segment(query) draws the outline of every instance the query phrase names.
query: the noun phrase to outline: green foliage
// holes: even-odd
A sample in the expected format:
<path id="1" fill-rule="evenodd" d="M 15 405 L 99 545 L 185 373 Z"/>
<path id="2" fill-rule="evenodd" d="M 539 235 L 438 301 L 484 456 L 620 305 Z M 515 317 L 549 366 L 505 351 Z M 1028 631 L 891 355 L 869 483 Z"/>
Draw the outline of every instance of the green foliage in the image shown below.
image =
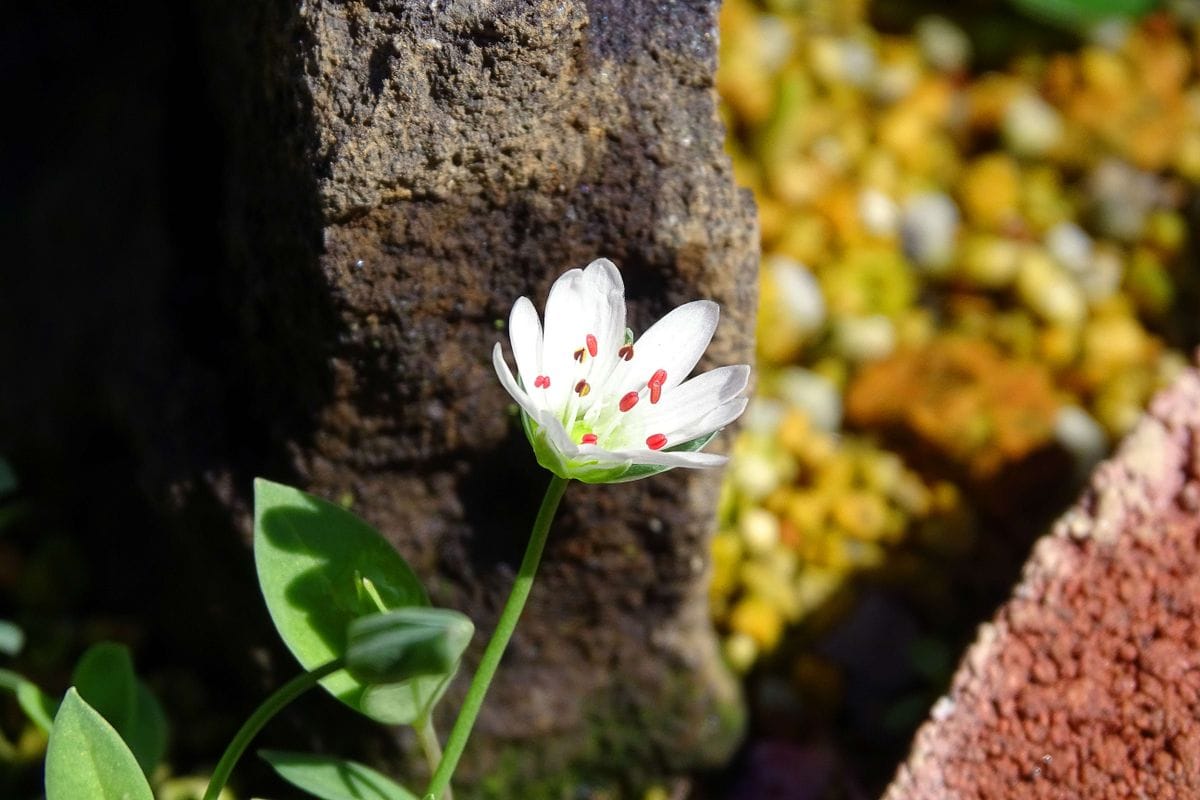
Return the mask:
<path id="1" fill-rule="evenodd" d="M 289 487 L 259 479 L 255 483 L 255 518 L 254 547 L 259 583 L 275 627 L 302 667 L 309 670 L 346 655 L 349 626 L 358 618 L 393 609 L 414 606 L 429 606 L 424 589 L 405 561 L 378 532 L 359 518 L 338 506 Z M 370 686 L 347 672 L 339 672 L 323 680 L 321 685 L 345 703 L 380 722 L 409 722 L 411 701 L 402 703 L 391 691 Z"/>
<path id="2" fill-rule="evenodd" d="M 117 732 L 100 714 L 83 700 L 74 688 L 70 688 L 55 718 L 48 745 L 45 768 L 46 800 L 153 800 L 153 795 L 138 763 Z"/>
<path id="3" fill-rule="evenodd" d="M 1013 0 L 1014 4 L 1024 13 L 1042 21 L 1068 28 L 1083 28 L 1113 18 L 1135 18 L 1148 13 L 1158 6 L 1158 0 Z"/>
<path id="4" fill-rule="evenodd" d="M 24 647 L 25 637 L 24 632 L 15 624 L 6 620 L 0 620 L 0 653 L 9 656 L 17 656 Z"/>
<path id="5" fill-rule="evenodd" d="M 464 615 L 456 611 L 437 608 L 411 607 L 356 619 L 350 624 L 346 657 L 348 671 L 364 683 L 384 683 L 401 681 L 420 676 L 443 675 L 454 671 L 474 632 L 473 623 Z"/>
<path id="6" fill-rule="evenodd" d="M 28 718 L 44 732 L 49 733 L 52 729 L 54 717 L 58 709 L 58 702 L 44 692 L 35 684 L 23 678 L 15 690 L 17 702 Z"/>
<path id="7" fill-rule="evenodd" d="M 266 750 L 259 753 L 284 780 L 322 800 L 417 800 L 415 795 L 378 772 L 356 762 L 314 755 Z"/>
<path id="8" fill-rule="evenodd" d="M 165 753 L 168 733 L 166 719 L 160 705 L 146 686 L 136 678 L 128 649 L 122 645 L 111 643 L 101 643 L 92 647 L 82 656 L 75 669 L 72 682 L 81 697 L 113 726 L 131 750 L 145 773 L 149 775 Z"/>

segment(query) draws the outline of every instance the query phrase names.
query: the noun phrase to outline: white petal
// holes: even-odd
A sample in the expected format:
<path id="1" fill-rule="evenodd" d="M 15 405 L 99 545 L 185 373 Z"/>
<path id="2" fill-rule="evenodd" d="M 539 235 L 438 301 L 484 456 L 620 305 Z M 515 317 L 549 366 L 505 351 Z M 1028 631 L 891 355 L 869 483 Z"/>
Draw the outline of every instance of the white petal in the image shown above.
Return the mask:
<path id="1" fill-rule="evenodd" d="M 623 279 L 619 271 L 611 261 L 605 258 L 599 258 L 590 263 L 583 271 L 584 276 L 588 283 L 602 294 L 614 293 L 624 298 L 624 288 Z"/>
<path id="2" fill-rule="evenodd" d="M 705 468 L 721 466 L 729 460 L 727 456 L 703 452 L 687 452 L 653 451 L 647 450 L 638 450 L 618 451 L 609 454 L 616 460 L 631 461 L 635 464 L 639 464 L 670 467 Z"/>
<path id="3" fill-rule="evenodd" d="M 522 388 L 512 374 L 509 366 L 503 356 L 502 346 L 497 341 L 493 351 L 493 364 L 502 385 L 514 400 L 528 413 L 536 419 L 540 412 L 539 408 Z"/>
<path id="4" fill-rule="evenodd" d="M 665 370 L 667 375 L 663 388 L 678 386 L 690 373 L 710 342 L 716 328 L 719 317 L 719 306 L 713 301 L 699 300 L 675 308 L 644 333 L 634 344 L 634 355 L 623 375 L 622 384 L 626 391 L 637 390 L 659 369 Z"/>
<path id="5" fill-rule="evenodd" d="M 620 362 L 618 352 L 624 343 L 626 312 L 623 281 L 617 268 L 608 259 L 596 259 L 582 272 L 585 295 L 584 303 L 593 320 L 585 335 L 589 333 L 596 336 L 598 348 L 596 362 L 592 365 L 588 378 L 594 393 L 588 401 L 587 406 L 596 401 L 604 391 L 606 381 Z"/>
<path id="6" fill-rule="evenodd" d="M 531 301 L 526 297 L 521 297 L 516 301 L 510 314 L 509 323 L 510 342 L 517 365 L 518 374 L 526 386 L 531 386 L 534 379 L 540 372 L 540 363 L 542 339 L 542 329 L 540 319 Z"/>
<path id="7" fill-rule="evenodd" d="M 648 433 L 662 432 L 668 439 L 668 446 L 681 444 L 721 429 L 733 422 L 743 413 L 748 403 L 748 399 L 744 397 L 739 397 L 723 404 L 711 410 L 700 417 L 676 428 L 659 431 L 651 431 L 647 429 Z"/>
<path id="8" fill-rule="evenodd" d="M 695 377 L 672 389 L 664 390 L 659 404 L 652 404 L 647 401 L 638 404 L 630 413 L 641 417 L 640 421 L 647 429 L 668 434 L 672 430 L 689 427 L 707 413 L 744 393 L 748 383 L 751 368 L 747 365 L 734 365 L 715 369 Z"/>

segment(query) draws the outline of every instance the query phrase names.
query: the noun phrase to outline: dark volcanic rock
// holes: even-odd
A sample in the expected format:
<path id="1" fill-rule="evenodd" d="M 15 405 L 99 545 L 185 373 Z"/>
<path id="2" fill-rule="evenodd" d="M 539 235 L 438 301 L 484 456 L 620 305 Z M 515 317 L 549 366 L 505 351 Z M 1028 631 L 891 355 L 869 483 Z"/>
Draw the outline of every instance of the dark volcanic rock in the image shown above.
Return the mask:
<path id="1" fill-rule="evenodd" d="M 885 800 L 1040 798 L 1191 798 L 1200 795 L 1200 515 L 1200 372 L 1192 369 L 1161 394 L 1113 458 L 1099 466 L 1077 505 L 1040 541 L 1013 596 L 981 633 L 959 668 L 949 693 L 934 706 L 931 719 L 918 733 L 912 752 L 885 796 Z"/>
<path id="2" fill-rule="evenodd" d="M 44 334 L 52 360 L 22 359 L 21 382 L 0 401 L 0 445 L 51 498 L 46 507 L 81 507 L 82 462 L 109 486 L 137 484 L 146 507 L 137 524 L 80 511 L 73 523 L 95 559 L 143 559 L 126 579 L 132 600 L 161 591 L 159 651 L 194 654 L 230 688 L 254 682 L 246 641 L 272 642 L 245 547 L 252 476 L 261 474 L 345 501 L 381 528 L 425 576 L 436 601 L 469 612 L 484 638 L 507 591 L 547 476 L 537 468 L 490 365 L 490 350 L 515 298 L 528 293 L 540 305 L 554 276 L 603 254 L 623 268 L 636 331 L 679 302 L 704 297 L 720 301 L 725 315 L 704 367 L 751 359 L 757 239 L 750 197 L 734 188 L 715 107 L 716 0 L 650 4 L 618 0 L 241 3 L 228 0 L 177 8 L 168 19 L 137 9 L 104 27 L 113 52 L 131 54 L 107 72 L 105 45 L 76 50 L 79 107 L 101 87 L 129 84 L 128 141 L 110 152 L 102 133 L 80 144 L 78 160 L 104 179 L 84 191 L 50 186 L 45 220 L 88 202 L 95 210 L 103 258 L 88 259 L 82 241 L 60 259 L 71 279 L 23 273 L 13 319 Z M 736 688 L 718 662 L 704 602 L 707 547 L 719 476 L 678 471 L 627 487 L 570 487 L 530 605 L 484 711 L 464 769 L 503 796 L 528 796 L 541 778 L 609 782 L 710 764 L 725 757 L 738 736 Z M 80 461 L 80 441 L 110 443 L 119 458 Z M 268 673 L 285 677 L 295 666 L 268 643 Z M 142 70 L 133 54 L 143 39 L 157 43 Z M 152 210 L 136 219 L 122 211 L 129 195 Z M 144 259 L 123 242 L 136 234 L 148 243 Z M 96 561 L 97 580 L 117 583 L 117 574 Z M 84 407 L 69 430 L 59 420 Z"/>

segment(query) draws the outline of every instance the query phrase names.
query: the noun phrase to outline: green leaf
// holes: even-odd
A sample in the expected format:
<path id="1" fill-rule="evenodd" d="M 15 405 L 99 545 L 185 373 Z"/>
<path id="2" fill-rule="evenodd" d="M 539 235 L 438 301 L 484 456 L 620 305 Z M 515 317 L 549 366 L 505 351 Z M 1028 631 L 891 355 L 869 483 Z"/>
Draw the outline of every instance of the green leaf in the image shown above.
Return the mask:
<path id="1" fill-rule="evenodd" d="M 444 694 L 455 672 L 444 675 L 422 676 L 399 682 L 367 686 L 363 692 L 361 700 L 362 711 L 374 719 L 387 724 L 408 725 L 428 717 L 431 711 Z"/>
<path id="2" fill-rule="evenodd" d="M 133 719 L 129 728 L 120 732 L 147 776 L 151 775 L 153 771 L 165 755 L 168 741 L 168 724 L 166 716 L 160 704 L 145 683 L 138 681 L 136 689 L 136 704 Z"/>
<path id="3" fill-rule="evenodd" d="M 68 692 L 56 717 L 49 739 L 45 768 L 46 800 L 154 800 L 152 792 L 136 760 L 112 726 L 82 699 L 73 686 Z"/>
<path id="4" fill-rule="evenodd" d="M 82 698 L 112 725 L 134 754 L 146 775 L 150 775 L 165 753 L 167 741 L 167 721 L 160 705 L 147 686 L 136 678 L 130 654 L 125 646 L 108 642 L 95 645 L 82 656 L 75 669 L 72 681 Z"/>
<path id="5" fill-rule="evenodd" d="M 416 795 L 375 770 L 356 762 L 315 755 L 265 750 L 259 752 L 260 757 L 267 761 L 284 780 L 322 800 L 417 800 Z"/>
<path id="6" fill-rule="evenodd" d="M 72 682 L 83 700 L 119 731 L 126 731 L 133 723 L 137 697 L 137 682 L 129 650 L 125 646 L 110 642 L 103 642 L 90 647 L 79 660 L 72 675 Z"/>
<path id="7" fill-rule="evenodd" d="M 1013 0 L 1014 4 L 1027 15 L 1043 21 L 1070 28 L 1086 27 L 1109 19 L 1139 17 L 1153 10 L 1158 4 L 1158 0 Z"/>
<path id="8" fill-rule="evenodd" d="M 309 670 L 345 655 L 348 627 L 353 620 L 380 611 L 368 592 L 362 590 L 365 578 L 388 609 L 429 604 L 418 578 L 391 545 L 368 524 L 340 507 L 292 488 L 257 478 L 255 482 L 255 517 L 254 550 L 260 587 L 277 631 L 302 666 Z M 366 711 L 361 703 L 367 686 L 343 670 L 323 680 L 321 685 L 345 703 L 380 721 L 391 722 L 392 718 Z"/>
<path id="9" fill-rule="evenodd" d="M 55 699 L 45 693 L 35 683 L 25 680 L 17 686 L 15 693 L 17 702 L 28 718 L 44 732 L 48 733 L 52 730 L 54 717 L 57 712 L 59 704 Z"/>
<path id="10" fill-rule="evenodd" d="M 25 641 L 25 636 L 20 627 L 8 620 L 0 620 L 0 653 L 10 656 L 16 656 L 23 649 Z"/>
<path id="11" fill-rule="evenodd" d="M 410 607 L 356 619 L 349 626 L 346 668 L 354 677 L 367 684 L 391 683 L 428 675 L 445 675 L 454 671 L 474 632 L 474 626 L 470 619 L 456 611 L 440 608 Z"/>

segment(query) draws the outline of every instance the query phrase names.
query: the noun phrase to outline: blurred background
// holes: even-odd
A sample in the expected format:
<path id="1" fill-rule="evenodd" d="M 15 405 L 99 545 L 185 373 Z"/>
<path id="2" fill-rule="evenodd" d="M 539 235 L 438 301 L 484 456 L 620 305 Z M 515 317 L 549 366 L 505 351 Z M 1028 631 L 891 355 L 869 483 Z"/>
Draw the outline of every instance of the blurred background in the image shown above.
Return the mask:
<path id="1" fill-rule="evenodd" d="M 718 83 L 736 175 L 757 197 L 763 249 L 758 347 L 759 390 L 736 445 L 713 551 L 712 612 L 729 662 L 745 676 L 754 732 L 733 785 L 737 798 L 877 797 L 980 624 L 1009 592 L 1034 538 L 1072 501 L 1080 481 L 1131 426 L 1151 395 L 1177 374 L 1200 339 L 1195 189 L 1200 173 L 1200 4 L 1055 0 L 954 3 L 728 1 L 723 5 Z"/>
<path id="2" fill-rule="evenodd" d="M 763 248 L 757 396 L 736 439 L 712 549 L 711 611 L 727 662 L 743 678 L 750 714 L 746 746 L 727 771 L 652 789 L 648 798 L 870 798 L 881 792 L 980 622 L 1005 598 L 1032 543 L 1200 342 L 1200 279 L 1194 235 L 1200 167 L 1200 2 L 1135 0 L 986 0 L 974 3 L 726 0 L 721 14 L 718 88 L 736 177 L 757 199 Z M 5 130 L 2 203 L 8 253 L 0 298 L 0 615 L 36 632 L 14 666 L 48 686 L 64 685 L 67 665 L 86 643 L 109 637 L 135 645 L 139 665 L 178 720 L 171 765 L 182 776 L 203 767 L 232 723 L 209 701 L 221 674 L 221 653 L 181 662 L 162 623 L 173 611 L 148 603 L 174 575 L 167 556 L 154 549 L 153 518 L 132 484 L 128 439 L 156 433 L 114 429 L 111 422 L 154 398 L 106 395 L 105 373 L 136 372 L 164 348 L 184 348 L 194 363 L 219 371 L 228 357 L 213 310 L 225 288 L 206 277 L 217 250 L 223 141 L 213 125 L 188 7 L 129 6 L 102 10 L 47 3 L 28 8 L 0 34 L 12 105 L 24 119 Z M 0 707 L 0 797 L 35 797 L 44 739 L 6 699 Z M 147 341 L 149 297 L 167 297 L 181 341 Z M 71 420 L 69 430 L 30 430 L 31 419 Z M 162 796 L 183 800 L 195 787 L 181 779 Z M 40 387 L 35 398 L 1 388 L 9 381 Z M 30 449 L 45 441 L 59 442 L 54 453 Z M 230 570 L 250 570 L 234 550 Z"/>

